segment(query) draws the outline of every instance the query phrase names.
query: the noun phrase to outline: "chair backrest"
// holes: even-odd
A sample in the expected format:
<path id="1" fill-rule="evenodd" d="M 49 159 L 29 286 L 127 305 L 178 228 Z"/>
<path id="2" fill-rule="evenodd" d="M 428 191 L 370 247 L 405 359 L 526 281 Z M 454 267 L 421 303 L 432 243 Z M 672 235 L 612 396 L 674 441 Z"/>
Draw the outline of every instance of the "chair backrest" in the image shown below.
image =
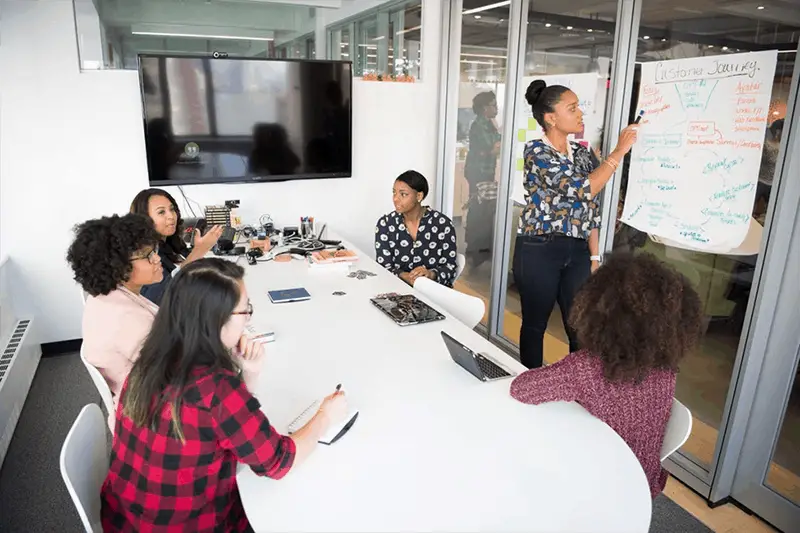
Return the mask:
<path id="1" fill-rule="evenodd" d="M 469 327 L 474 328 L 480 321 L 483 317 L 485 312 L 485 303 L 481 299 L 455 290 L 447 287 L 427 278 L 419 277 L 414 284 L 414 289 L 418 291 Z"/>
<path id="2" fill-rule="evenodd" d="M 682 446 L 687 440 L 691 432 L 692 424 L 692 416 L 690 410 L 681 403 L 677 399 L 673 398 L 671 414 L 667 424 L 661 450 L 660 457 L 661 461 L 663 461 Z"/>
<path id="3" fill-rule="evenodd" d="M 107 382 L 98 369 L 88 362 L 83 355 L 83 349 L 81 349 L 80 357 L 97 389 L 99 392 L 107 412 L 113 416 L 114 410 L 113 401 L 113 397 Z"/>
<path id="4" fill-rule="evenodd" d="M 95 404 L 88 404 L 81 410 L 66 437 L 60 453 L 60 470 L 68 491 L 76 507 L 86 532 L 102 532 L 101 517 L 101 489 L 109 468 L 109 452 L 106 437 L 106 422 L 99 406 Z"/>
<path id="5" fill-rule="evenodd" d="M 454 281 L 460 277 L 464 270 L 466 263 L 466 258 L 464 254 L 459 253 L 457 256 L 457 268 Z"/>

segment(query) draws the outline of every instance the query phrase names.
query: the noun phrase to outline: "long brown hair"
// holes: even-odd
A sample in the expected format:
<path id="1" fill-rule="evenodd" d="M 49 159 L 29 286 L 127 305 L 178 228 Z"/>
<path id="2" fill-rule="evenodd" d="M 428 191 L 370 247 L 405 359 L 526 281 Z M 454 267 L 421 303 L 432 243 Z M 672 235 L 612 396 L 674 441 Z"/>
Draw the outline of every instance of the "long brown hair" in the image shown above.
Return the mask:
<path id="1" fill-rule="evenodd" d="M 239 370 L 221 339 L 221 329 L 230 318 L 241 296 L 239 281 L 243 280 L 244 270 L 241 266 L 216 258 L 204 258 L 184 266 L 172 281 L 162 301 L 151 330 L 129 375 L 126 390 L 121 400 L 124 414 L 140 427 L 149 427 L 156 431 L 158 418 L 165 405 L 169 405 L 172 417 L 172 432 L 183 442 L 184 438 L 180 417 L 182 396 L 194 370 L 199 367 L 206 367 L 211 371 L 220 369 L 234 371 Z"/>

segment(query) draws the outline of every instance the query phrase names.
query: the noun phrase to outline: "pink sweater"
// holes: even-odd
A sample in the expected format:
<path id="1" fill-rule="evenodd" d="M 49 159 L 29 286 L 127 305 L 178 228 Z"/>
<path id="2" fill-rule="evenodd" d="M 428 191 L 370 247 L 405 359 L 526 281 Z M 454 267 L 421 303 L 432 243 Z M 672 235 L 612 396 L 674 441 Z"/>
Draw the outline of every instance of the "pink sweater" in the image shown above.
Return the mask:
<path id="1" fill-rule="evenodd" d="M 553 365 L 524 372 L 513 380 L 510 390 L 512 397 L 524 403 L 535 404 L 557 401 L 576 401 L 594 416 L 605 422 L 623 438 L 640 461 L 649 482 L 652 498 L 662 492 L 667 480 L 667 474 L 661 467 L 660 454 L 666 426 L 670 415 L 677 374 L 668 370 L 654 370 L 640 383 L 611 383 L 604 377 L 602 361 L 584 350 L 570 354 Z"/>
<path id="2" fill-rule="evenodd" d="M 105 295 L 88 298 L 84 310 L 82 328 L 83 339 L 82 352 L 85 359 L 99 370 L 108 383 L 115 401 L 130 370 L 151 327 L 158 308 L 145 298 L 121 287 Z"/>

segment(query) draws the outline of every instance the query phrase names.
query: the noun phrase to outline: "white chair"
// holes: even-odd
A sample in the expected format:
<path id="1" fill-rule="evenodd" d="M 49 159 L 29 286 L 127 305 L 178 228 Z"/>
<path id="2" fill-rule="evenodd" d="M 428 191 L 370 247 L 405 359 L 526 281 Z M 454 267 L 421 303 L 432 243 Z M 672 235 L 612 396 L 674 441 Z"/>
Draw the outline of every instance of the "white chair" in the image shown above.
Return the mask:
<path id="1" fill-rule="evenodd" d="M 88 362 L 83 355 L 83 350 L 81 347 L 80 357 L 97 389 L 100 395 L 108 413 L 113 417 L 114 412 L 113 397 L 107 382 L 98 369 Z"/>
<path id="2" fill-rule="evenodd" d="M 66 437 L 60 453 L 60 470 L 68 491 L 75 505 L 86 532 L 95 533 L 102 532 L 101 517 L 101 503 L 100 492 L 109 468 L 109 452 L 106 436 L 106 422 L 99 406 L 95 404 L 88 404 L 80 412 Z"/>
<path id="3" fill-rule="evenodd" d="M 455 276 L 454 281 L 460 277 L 464 270 L 466 263 L 466 259 L 464 254 L 459 253 L 457 256 L 457 268 Z"/>
<path id="4" fill-rule="evenodd" d="M 418 291 L 429 299 L 443 308 L 449 313 L 462 322 L 470 328 L 474 328 L 480 321 L 483 317 L 485 312 L 485 302 L 479 298 L 454 290 L 438 283 L 428 278 L 419 277 L 414 284 L 414 289 Z"/>
<path id="5" fill-rule="evenodd" d="M 692 416 L 690 410 L 675 398 L 673 400 L 671 414 L 667 424 L 661 450 L 660 457 L 662 462 L 682 446 L 687 440 L 691 432 L 692 426 Z"/>

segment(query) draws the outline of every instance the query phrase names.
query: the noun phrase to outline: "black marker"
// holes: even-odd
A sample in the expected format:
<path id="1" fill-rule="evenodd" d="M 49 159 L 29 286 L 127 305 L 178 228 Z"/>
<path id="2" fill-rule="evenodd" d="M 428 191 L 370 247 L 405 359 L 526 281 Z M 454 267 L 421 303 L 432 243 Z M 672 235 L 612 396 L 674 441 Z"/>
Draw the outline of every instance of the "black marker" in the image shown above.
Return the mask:
<path id="1" fill-rule="evenodd" d="M 640 110 L 640 111 L 634 122 L 634 124 L 639 124 L 645 112 L 644 110 Z"/>
<path id="2" fill-rule="evenodd" d="M 340 384 L 342 383 L 338 384 L 337 384 L 336 388 L 336 392 L 340 391 L 342 385 Z"/>

